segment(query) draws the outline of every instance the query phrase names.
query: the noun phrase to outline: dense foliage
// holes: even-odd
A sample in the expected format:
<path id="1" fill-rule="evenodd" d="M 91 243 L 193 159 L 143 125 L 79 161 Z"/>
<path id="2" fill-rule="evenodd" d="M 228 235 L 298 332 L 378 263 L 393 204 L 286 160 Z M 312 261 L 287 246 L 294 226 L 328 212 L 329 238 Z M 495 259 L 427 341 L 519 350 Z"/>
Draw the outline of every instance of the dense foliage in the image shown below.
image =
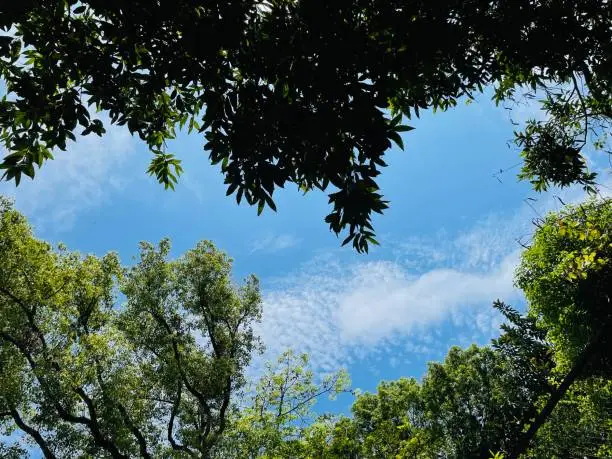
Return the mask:
<path id="1" fill-rule="evenodd" d="M 342 418 L 334 422 L 323 420 L 309 427 L 313 431 L 324 431 L 323 440 L 313 445 L 310 433 L 306 432 L 302 440 L 308 453 L 283 457 L 360 458 L 460 458 L 489 459 L 500 451 L 509 452 L 502 457 L 511 457 L 511 450 L 518 440 L 521 430 L 528 422 L 527 414 L 533 411 L 539 397 L 545 399 L 549 394 L 545 391 L 540 392 L 522 391 L 517 383 L 509 393 L 499 392 L 512 380 L 500 372 L 499 366 L 507 362 L 504 356 L 486 347 L 472 347 L 466 350 L 452 349 L 444 362 L 432 364 L 420 384 L 412 378 L 382 383 L 375 394 L 365 394 L 357 398 L 352 408 L 353 416 Z M 546 458 L 610 457 L 612 450 L 612 429 L 609 422 L 612 411 L 612 388 L 609 381 L 594 379 L 586 383 L 578 383 L 558 406 L 553 415 L 539 431 L 522 457 L 535 459 Z"/>
<path id="2" fill-rule="evenodd" d="M 244 371 L 257 344 L 251 326 L 259 319 L 261 306 L 257 280 L 250 277 L 242 287 L 235 287 L 230 280 L 230 259 L 204 241 L 175 261 L 168 261 L 169 242 L 164 240 L 156 247 L 143 243 L 137 265 L 122 269 L 116 254 L 83 256 L 35 239 L 25 219 L 5 202 L 0 201 L 0 428 L 18 428 L 37 444 L 47 458 L 80 457 L 206 457 L 226 428 L 232 395 L 245 384 Z M 123 305 L 118 302 L 119 291 L 126 297 Z"/>
<path id="3" fill-rule="evenodd" d="M 146 142 L 153 154 L 149 172 L 167 187 L 173 187 L 181 170 L 180 161 L 165 148 L 180 126 L 204 133 L 212 164 L 219 164 L 230 193 L 263 210 L 266 205 L 275 210 L 273 192 L 291 182 L 303 190 L 334 188 L 328 197 L 333 211 L 324 219 L 335 233 L 349 230 L 345 241 L 361 251 L 375 242 L 371 215 L 388 207 L 375 182 L 392 141 L 403 147 L 402 133 L 413 129 L 401 122 L 425 109 L 445 110 L 493 84 L 497 103 L 514 99 L 524 89 L 543 95 L 542 107 L 550 115 L 545 121 L 532 121 L 515 137 L 526 161 L 521 176 L 532 181 L 536 189 L 579 183 L 590 189 L 596 181 L 580 152 L 589 142 L 603 149 L 612 111 L 612 8 L 609 0 L 455 0 L 433 1 L 403 0 L 336 0 L 330 3 L 311 0 L 134 0 L 129 2 L 93 0 L 26 0 L 0 3 L 0 74 L 8 93 L 0 103 L 0 143 L 9 151 L 1 165 L 5 178 L 19 183 L 23 174 L 30 176 L 58 149 L 63 151 L 77 135 L 105 134 L 104 124 L 90 109 L 107 112 L 111 123 L 123 125 Z"/>
<path id="4" fill-rule="evenodd" d="M 591 372 L 612 376 L 612 363 L 610 359 L 612 319 L 612 208 L 610 201 L 594 202 L 567 208 L 559 213 L 550 214 L 542 223 L 534 238 L 533 245 L 524 252 L 516 280 L 530 303 L 530 313 L 549 330 L 549 336 L 560 356 L 570 365 L 594 338 L 600 334 L 600 341 L 597 346 L 597 356 L 593 356 Z"/>
<path id="5" fill-rule="evenodd" d="M 488 346 L 452 347 L 443 362 L 431 362 L 421 380 L 407 378 L 381 383 L 375 393 L 357 394 L 349 416 L 320 415 L 312 409 L 318 397 L 350 391 L 348 378 L 343 370 L 318 379 L 309 367 L 307 356 L 287 352 L 249 383 L 244 373 L 259 345 L 252 326 L 260 318 L 261 302 L 257 280 L 251 277 L 240 287 L 231 282 L 231 260 L 205 241 L 175 260 L 168 260 L 169 242 L 164 240 L 157 246 L 143 243 L 137 264 L 122 268 L 116 255 L 84 256 L 36 239 L 25 219 L 5 200 L 0 202 L 0 431 L 6 435 L 18 429 L 49 458 L 74 457 L 328 458 L 333 459 L 413 458 L 484 459 L 608 457 L 612 454 L 612 382 L 610 378 L 610 247 L 612 201 L 594 201 L 547 216 L 535 233 L 532 246 L 525 251 L 516 276 L 529 302 L 526 315 L 497 300 L 493 305 L 505 318 L 501 335 Z M 26 453 L 13 444 L 0 445 L 2 457 L 23 457 Z"/>

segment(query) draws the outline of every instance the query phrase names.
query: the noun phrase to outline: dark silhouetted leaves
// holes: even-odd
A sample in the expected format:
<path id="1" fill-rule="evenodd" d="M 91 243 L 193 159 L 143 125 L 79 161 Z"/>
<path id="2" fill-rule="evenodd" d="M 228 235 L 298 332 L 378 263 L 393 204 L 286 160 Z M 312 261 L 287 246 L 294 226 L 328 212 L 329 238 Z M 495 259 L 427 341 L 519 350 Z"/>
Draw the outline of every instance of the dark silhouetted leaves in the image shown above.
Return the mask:
<path id="1" fill-rule="evenodd" d="M 90 120 L 90 111 L 106 111 L 112 124 L 121 125 L 147 143 L 154 156 L 149 171 L 167 188 L 173 188 L 181 169 L 161 153 L 178 128 L 203 134 L 211 163 L 219 165 L 230 193 L 252 205 L 274 207 L 274 190 L 292 182 L 301 191 L 331 188 L 332 217 L 326 219 L 335 233 L 347 232 L 356 249 L 364 252 L 371 241 L 371 215 L 387 207 L 373 182 L 385 165 L 384 156 L 395 142 L 402 150 L 412 127 L 401 124 L 403 118 L 418 117 L 423 110 L 446 110 L 493 84 L 495 103 L 510 102 L 525 90 L 543 93 L 548 120 L 531 124 L 516 138 L 526 160 L 521 177 L 531 180 L 537 190 L 578 182 L 592 191 L 596 179 L 580 155 L 587 141 L 606 151 L 605 137 L 612 112 L 611 70 L 612 12 L 609 2 L 599 0 L 513 1 L 447 0 L 418 2 L 402 0 L 289 0 L 264 2 L 241 0 L 159 0 L 105 1 L 24 0 L 1 2 L 0 18 L 0 74 L 9 95 L 0 102 L 0 144 L 10 152 L 2 163 L 3 179 L 19 181 L 22 174 L 31 175 L 33 162 L 39 166 L 56 150 L 68 149 L 78 125 L 82 135 L 105 134 L 100 120 Z"/>

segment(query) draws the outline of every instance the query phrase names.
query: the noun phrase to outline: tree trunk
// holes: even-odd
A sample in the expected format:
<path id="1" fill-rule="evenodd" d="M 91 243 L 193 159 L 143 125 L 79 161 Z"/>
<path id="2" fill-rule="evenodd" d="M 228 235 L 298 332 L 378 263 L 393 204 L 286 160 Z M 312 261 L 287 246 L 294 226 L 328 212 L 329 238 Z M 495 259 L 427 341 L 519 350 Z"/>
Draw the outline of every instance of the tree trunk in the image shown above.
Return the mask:
<path id="1" fill-rule="evenodd" d="M 593 340 L 588 344 L 580 354 L 578 358 L 559 386 L 553 392 L 547 402 L 528 429 L 521 437 L 517 444 L 508 456 L 508 459 L 518 459 L 527 449 L 531 441 L 539 429 L 547 420 L 556 406 L 577 378 L 582 372 L 591 359 L 597 352 L 606 333 L 609 331 L 610 319 L 608 319 L 595 336 Z"/>

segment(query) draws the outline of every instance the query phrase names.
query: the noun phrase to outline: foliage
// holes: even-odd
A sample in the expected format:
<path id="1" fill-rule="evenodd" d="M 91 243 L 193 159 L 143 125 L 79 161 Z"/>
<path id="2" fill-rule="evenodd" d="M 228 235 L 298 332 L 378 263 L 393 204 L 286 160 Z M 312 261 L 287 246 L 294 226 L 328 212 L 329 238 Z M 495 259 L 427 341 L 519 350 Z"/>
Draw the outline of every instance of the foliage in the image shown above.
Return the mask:
<path id="1" fill-rule="evenodd" d="M 357 398 L 352 408 L 355 426 L 361 437 L 359 440 L 361 453 L 367 457 L 394 457 L 403 449 L 409 449 L 413 446 L 414 440 L 409 446 L 404 443 L 413 439 L 415 430 L 423 426 L 423 404 L 419 387 L 414 379 L 403 378 L 397 381 L 387 382 L 381 382 L 376 394 L 365 393 Z M 421 442 L 423 439 L 419 437 L 415 440 Z"/>
<path id="2" fill-rule="evenodd" d="M 513 444 L 521 430 L 522 426 L 518 420 L 524 419 L 533 409 L 533 404 L 541 392 L 534 391 L 532 384 L 518 385 L 510 368 L 511 362 L 507 361 L 504 355 L 491 349 L 472 346 L 466 350 L 455 348 L 451 349 L 443 364 L 431 364 L 423 383 L 424 397 L 427 401 L 427 409 L 432 421 L 431 427 L 435 436 L 444 440 L 439 449 L 448 457 L 465 458 L 488 458 L 491 451 L 506 450 Z"/>
<path id="3" fill-rule="evenodd" d="M 348 391 L 348 376 L 343 370 L 318 379 L 311 370 L 307 356 L 286 352 L 250 385 L 244 373 L 259 345 L 252 328 L 262 312 L 258 281 L 251 276 L 241 287 L 231 282 L 231 260 L 205 241 L 175 260 L 168 260 L 170 245 L 165 239 L 157 247 L 143 242 L 137 263 L 123 268 L 115 254 L 84 256 L 36 239 L 24 217 L 2 198 L 0 206 L 0 434 L 7 435 L 20 431 L 48 457 L 146 457 L 371 459 L 376 458 L 452 459 L 608 457 L 612 454 L 612 387 L 609 363 L 609 307 L 612 201 L 594 201 L 549 215 L 536 231 L 532 246 L 525 251 L 516 277 L 529 302 L 525 316 L 498 300 L 493 305 L 505 318 L 501 335 L 488 346 L 452 347 L 443 362 L 431 362 L 420 381 L 410 377 L 380 383 L 376 392 L 356 395 L 350 416 L 319 415 L 313 408 L 317 399 Z M 2 457 L 22 457 L 26 453 L 18 446 L 0 445 Z"/>
<path id="4" fill-rule="evenodd" d="M 482 459 L 515 457 L 514 447 L 522 438 L 525 430 L 557 389 L 554 349 L 546 339 L 546 331 L 538 327 L 532 317 L 520 315 L 507 305 L 498 302 L 494 305 L 505 315 L 507 321 L 503 326 L 504 333 L 489 346 L 481 347 L 473 345 L 466 349 L 452 347 L 443 362 L 430 364 L 421 382 L 407 378 L 381 383 L 375 393 L 366 393 L 357 397 L 352 407 L 352 416 L 321 420 L 302 431 L 301 449 L 291 442 L 288 453 L 277 457 L 319 458 L 431 458 Z M 531 441 L 529 448 L 521 458 L 608 457 L 612 446 L 610 381 L 602 378 L 587 378 L 573 385 Z"/>
<path id="5" fill-rule="evenodd" d="M 545 457 L 553 459 L 571 457 L 596 457 L 603 458 L 610 457 L 612 453 L 612 381 L 601 378 L 593 378 L 575 383 L 568 393 L 553 412 L 548 422 L 540 429 L 532 447 L 529 452 L 530 457 Z"/>
<path id="6" fill-rule="evenodd" d="M 606 335 L 598 346 L 598 357 L 592 359 L 590 373 L 612 376 L 612 365 L 609 351 L 612 347 L 609 330 L 611 324 L 612 272 L 612 200 L 590 202 L 576 206 L 571 206 L 558 213 L 551 214 L 544 220 L 535 235 L 532 246 L 524 252 L 517 276 L 517 283 L 523 289 L 530 304 L 530 313 L 548 332 L 549 337 L 555 347 L 559 360 L 567 369 L 590 341 L 600 332 Z"/>
<path id="7" fill-rule="evenodd" d="M 230 426 L 226 435 L 216 454 L 226 457 L 257 458 L 276 458 L 295 457 L 302 448 L 300 441 L 301 437 L 310 438 L 311 445 L 317 429 L 316 424 L 308 428 L 309 432 L 305 433 L 304 426 L 313 422 L 315 416 L 312 410 L 314 404 L 322 395 L 327 395 L 331 398 L 348 390 L 349 381 L 346 371 L 339 371 L 325 377 L 320 381 L 315 381 L 313 373 L 309 368 L 309 357 L 304 354 L 297 356 L 290 350 L 279 357 L 275 365 L 267 363 L 265 373 L 259 379 L 254 390 L 246 400 L 240 410 L 236 411 L 231 419 Z"/>
<path id="8" fill-rule="evenodd" d="M 115 254 L 84 256 L 61 247 L 55 249 L 45 242 L 35 239 L 25 219 L 5 201 L 0 201 L 0 426 L 5 430 L 19 429 L 38 445 L 46 457 L 206 457 L 226 429 L 232 395 L 244 385 L 244 371 L 257 344 L 251 325 L 260 318 L 261 303 L 257 279 L 251 277 L 239 288 L 230 281 L 231 261 L 208 242 L 202 242 L 177 260 L 166 260 L 171 246 L 166 239 L 156 246 L 143 242 L 138 262 L 130 268 L 122 268 Z M 118 304 L 119 291 L 125 296 L 125 304 Z"/>
<path id="9" fill-rule="evenodd" d="M 105 135 L 105 126 L 93 111 L 106 111 L 112 124 L 124 125 L 147 144 L 154 156 L 148 171 L 167 187 L 173 187 L 182 169 L 179 160 L 165 149 L 179 127 L 203 133 L 211 163 L 219 165 L 230 193 L 256 207 L 276 209 L 273 192 L 291 182 L 304 191 L 334 187 L 328 198 L 333 208 L 325 220 L 336 234 L 349 230 L 344 242 L 363 252 L 376 242 L 372 225 L 372 213 L 382 213 L 387 205 L 375 180 L 385 165 L 384 155 L 394 142 L 403 148 L 402 134 L 413 128 L 401 123 L 426 109 L 445 110 L 493 84 L 497 103 L 512 100 L 522 89 L 545 91 L 541 107 L 551 116 L 544 122 L 531 121 L 516 138 L 526 160 L 521 176 L 532 181 L 536 189 L 579 182 L 591 190 L 596 180 L 580 154 L 591 136 L 594 145 L 603 149 L 612 111 L 610 28 L 612 11 L 607 0 L 510 1 L 454 0 L 424 2 L 399 0 L 339 0 L 323 3 L 311 0 L 230 0 L 223 2 L 204 0 L 112 1 L 90 0 L 24 0 L 0 4 L 0 27 L 7 31 L 0 38 L 0 78 L 6 83 L 7 95 L 0 103 L 0 142 L 9 152 L 1 165 L 5 178 L 18 184 L 23 174 L 33 178 L 36 169 L 80 135 Z"/>

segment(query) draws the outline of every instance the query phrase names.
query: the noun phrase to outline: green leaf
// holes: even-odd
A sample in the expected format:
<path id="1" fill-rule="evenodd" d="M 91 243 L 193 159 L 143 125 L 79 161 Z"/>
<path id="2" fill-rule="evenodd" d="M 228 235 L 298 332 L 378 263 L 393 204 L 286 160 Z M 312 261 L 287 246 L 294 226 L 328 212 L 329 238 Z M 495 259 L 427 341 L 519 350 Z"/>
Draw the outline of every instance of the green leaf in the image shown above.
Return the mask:
<path id="1" fill-rule="evenodd" d="M 394 131 L 390 131 L 389 133 L 388 131 L 388 137 L 396 143 L 400 149 L 404 150 L 404 146 L 403 141 L 401 137 L 398 133 Z"/>
<path id="2" fill-rule="evenodd" d="M 272 210 L 276 212 L 277 210 L 276 206 L 272 198 L 272 197 L 267 194 L 265 194 L 264 196 L 267 204 Z"/>
<path id="3" fill-rule="evenodd" d="M 356 234 L 357 233 L 352 233 L 343 240 L 341 245 L 344 246 L 349 243 L 349 242 L 355 238 Z"/>

